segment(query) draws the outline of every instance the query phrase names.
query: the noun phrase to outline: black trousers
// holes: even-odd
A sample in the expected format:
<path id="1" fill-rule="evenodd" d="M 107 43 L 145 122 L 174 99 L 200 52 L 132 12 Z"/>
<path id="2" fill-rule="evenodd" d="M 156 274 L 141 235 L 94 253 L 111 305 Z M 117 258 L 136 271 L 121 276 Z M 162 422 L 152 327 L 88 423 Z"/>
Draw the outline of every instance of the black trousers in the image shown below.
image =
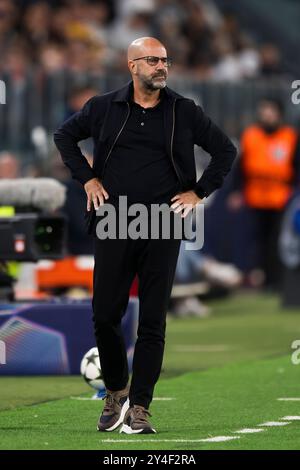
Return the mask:
<path id="1" fill-rule="evenodd" d="M 124 389 L 129 379 L 126 350 L 121 329 L 121 320 L 126 310 L 129 298 L 129 292 L 134 276 L 138 275 L 139 286 L 138 290 L 139 302 L 139 321 L 133 361 L 133 371 L 129 395 L 130 405 L 137 404 L 148 408 L 152 400 L 155 385 L 159 378 L 162 365 L 165 341 L 166 315 L 172 287 L 181 240 L 177 239 L 108 239 L 102 240 L 95 237 L 95 257 L 93 303 L 93 318 L 96 338 L 101 364 L 104 382 L 108 389 L 114 391 Z"/>
<path id="2" fill-rule="evenodd" d="M 259 262 L 265 274 L 265 286 L 276 291 L 281 288 L 282 280 L 283 266 L 279 256 L 278 242 L 282 217 L 282 211 L 276 210 L 253 209 L 255 229 L 255 233 L 258 245 L 258 252 Z"/>

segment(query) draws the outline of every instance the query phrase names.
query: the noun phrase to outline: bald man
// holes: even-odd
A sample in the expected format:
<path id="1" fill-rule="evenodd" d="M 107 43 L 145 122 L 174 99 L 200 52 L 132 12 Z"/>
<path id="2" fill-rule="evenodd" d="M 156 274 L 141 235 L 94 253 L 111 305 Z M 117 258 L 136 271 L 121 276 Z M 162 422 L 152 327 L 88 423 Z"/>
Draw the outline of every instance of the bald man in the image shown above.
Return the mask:
<path id="1" fill-rule="evenodd" d="M 235 148 L 228 138 L 193 101 L 178 94 L 166 86 L 171 61 L 164 46 L 157 39 L 148 37 L 135 40 L 128 48 L 128 66 L 133 80 L 120 89 L 91 99 L 84 105 L 83 109 L 68 120 L 55 132 L 55 142 L 66 165 L 75 179 L 82 183 L 87 195 L 87 219 L 88 231 L 95 237 L 95 256 L 93 305 L 95 333 L 106 390 L 106 402 L 96 428 L 100 431 L 112 431 L 122 425 L 120 432 L 135 434 L 156 432 L 149 420 L 149 408 L 162 366 L 165 340 L 166 316 L 181 240 L 175 237 L 154 239 L 149 238 L 115 238 L 99 239 L 97 225 L 99 207 L 111 203 L 115 208 L 121 196 L 127 196 L 127 204 L 142 203 L 149 209 L 153 204 L 167 204 L 173 213 L 180 213 L 183 218 L 206 197 L 222 185 L 224 178 L 230 169 L 236 154 Z M 125 345 L 121 330 L 121 320 L 127 306 L 131 283 L 137 273 L 139 282 L 139 322 L 132 369 L 132 377 L 130 387 Z M 195 143 L 211 154 L 211 161 L 200 179 L 196 180 L 194 149 Z M 92 169 L 78 147 L 78 142 L 91 136 L 94 140 L 94 159 Z"/>

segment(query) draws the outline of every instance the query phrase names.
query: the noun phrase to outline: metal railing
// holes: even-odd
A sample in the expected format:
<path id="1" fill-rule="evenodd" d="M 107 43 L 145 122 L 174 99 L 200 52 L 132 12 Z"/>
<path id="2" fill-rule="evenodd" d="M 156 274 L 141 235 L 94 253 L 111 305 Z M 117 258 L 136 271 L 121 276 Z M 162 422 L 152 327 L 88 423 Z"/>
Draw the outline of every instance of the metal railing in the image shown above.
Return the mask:
<path id="1" fill-rule="evenodd" d="M 34 155 L 34 148 L 32 134 L 33 129 L 40 126 L 46 130 L 50 140 L 52 133 L 65 118 L 68 93 L 74 86 L 87 84 L 95 87 L 99 94 L 115 89 L 124 84 L 130 79 L 128 75 L 105 75 L 97 76 L 72 74 L 65 72 L 47 75 L 32 72 L 21 82 L 15 82 L 10 76 L 0 77 L 6 83 L 6 104 L 0 106 L 0 150 L 7 149 L 27 155 Z M 241 132 L 255 117 L 255 110 L 258 99 L 267 95 L 277 95 L 286 105 L 286 115 L 288 122 L 299 125 L 300 115 L 300 107 L 293 104 L 291 100 L 292 90 L 291 86 L 292 80 L 287 79 L 259 80 L 235 82 L 224 82 L 202 81 L 184 77 L 170 76 L 168 85 L 179 93 L 194 99 L 197 103 L 202 105 L 206 113 L 230 136 L 238 138 Z"/>

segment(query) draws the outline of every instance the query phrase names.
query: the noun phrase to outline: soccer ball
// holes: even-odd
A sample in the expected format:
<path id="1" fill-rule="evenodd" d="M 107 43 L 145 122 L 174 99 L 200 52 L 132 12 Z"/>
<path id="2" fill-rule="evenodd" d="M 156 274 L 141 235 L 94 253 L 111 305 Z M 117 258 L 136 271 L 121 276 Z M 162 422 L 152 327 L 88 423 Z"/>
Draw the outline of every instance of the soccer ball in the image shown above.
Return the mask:
<path id="1" fill-rule="evenodd" d="M 105 389 L 105 385 L 102 379 L 102 375 L 99 357 L 98 349 L 97 347 L 93 347 L 84 355 L 81 362 L 80 369 L 82 375 L 85 381 L 92 387 L 97 390 L 101 390 Z"/>

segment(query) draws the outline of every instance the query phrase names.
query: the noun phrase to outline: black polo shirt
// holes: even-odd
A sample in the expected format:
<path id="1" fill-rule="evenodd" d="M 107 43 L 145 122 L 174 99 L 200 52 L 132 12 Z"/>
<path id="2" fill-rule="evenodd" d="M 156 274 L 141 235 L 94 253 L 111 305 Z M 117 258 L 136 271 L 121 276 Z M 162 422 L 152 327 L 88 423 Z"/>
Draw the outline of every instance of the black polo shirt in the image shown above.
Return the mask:
<path id="1" fill-rule="evenodd" d="M 128 203 L 159 203 L 168 202 L 180 189 L 180 184 L 170 159 L 166 151 L 164 124 L 164 108 L 166 97 L 165 99 L 163 89 L 160 94 L 161 99 L 155 107 L 144 108 L 130 99 L 130 114 L 126 124 L 108 160 L 102 182 L 109 195 L 113 198 L 123 195 L 128 196 Z"/>

